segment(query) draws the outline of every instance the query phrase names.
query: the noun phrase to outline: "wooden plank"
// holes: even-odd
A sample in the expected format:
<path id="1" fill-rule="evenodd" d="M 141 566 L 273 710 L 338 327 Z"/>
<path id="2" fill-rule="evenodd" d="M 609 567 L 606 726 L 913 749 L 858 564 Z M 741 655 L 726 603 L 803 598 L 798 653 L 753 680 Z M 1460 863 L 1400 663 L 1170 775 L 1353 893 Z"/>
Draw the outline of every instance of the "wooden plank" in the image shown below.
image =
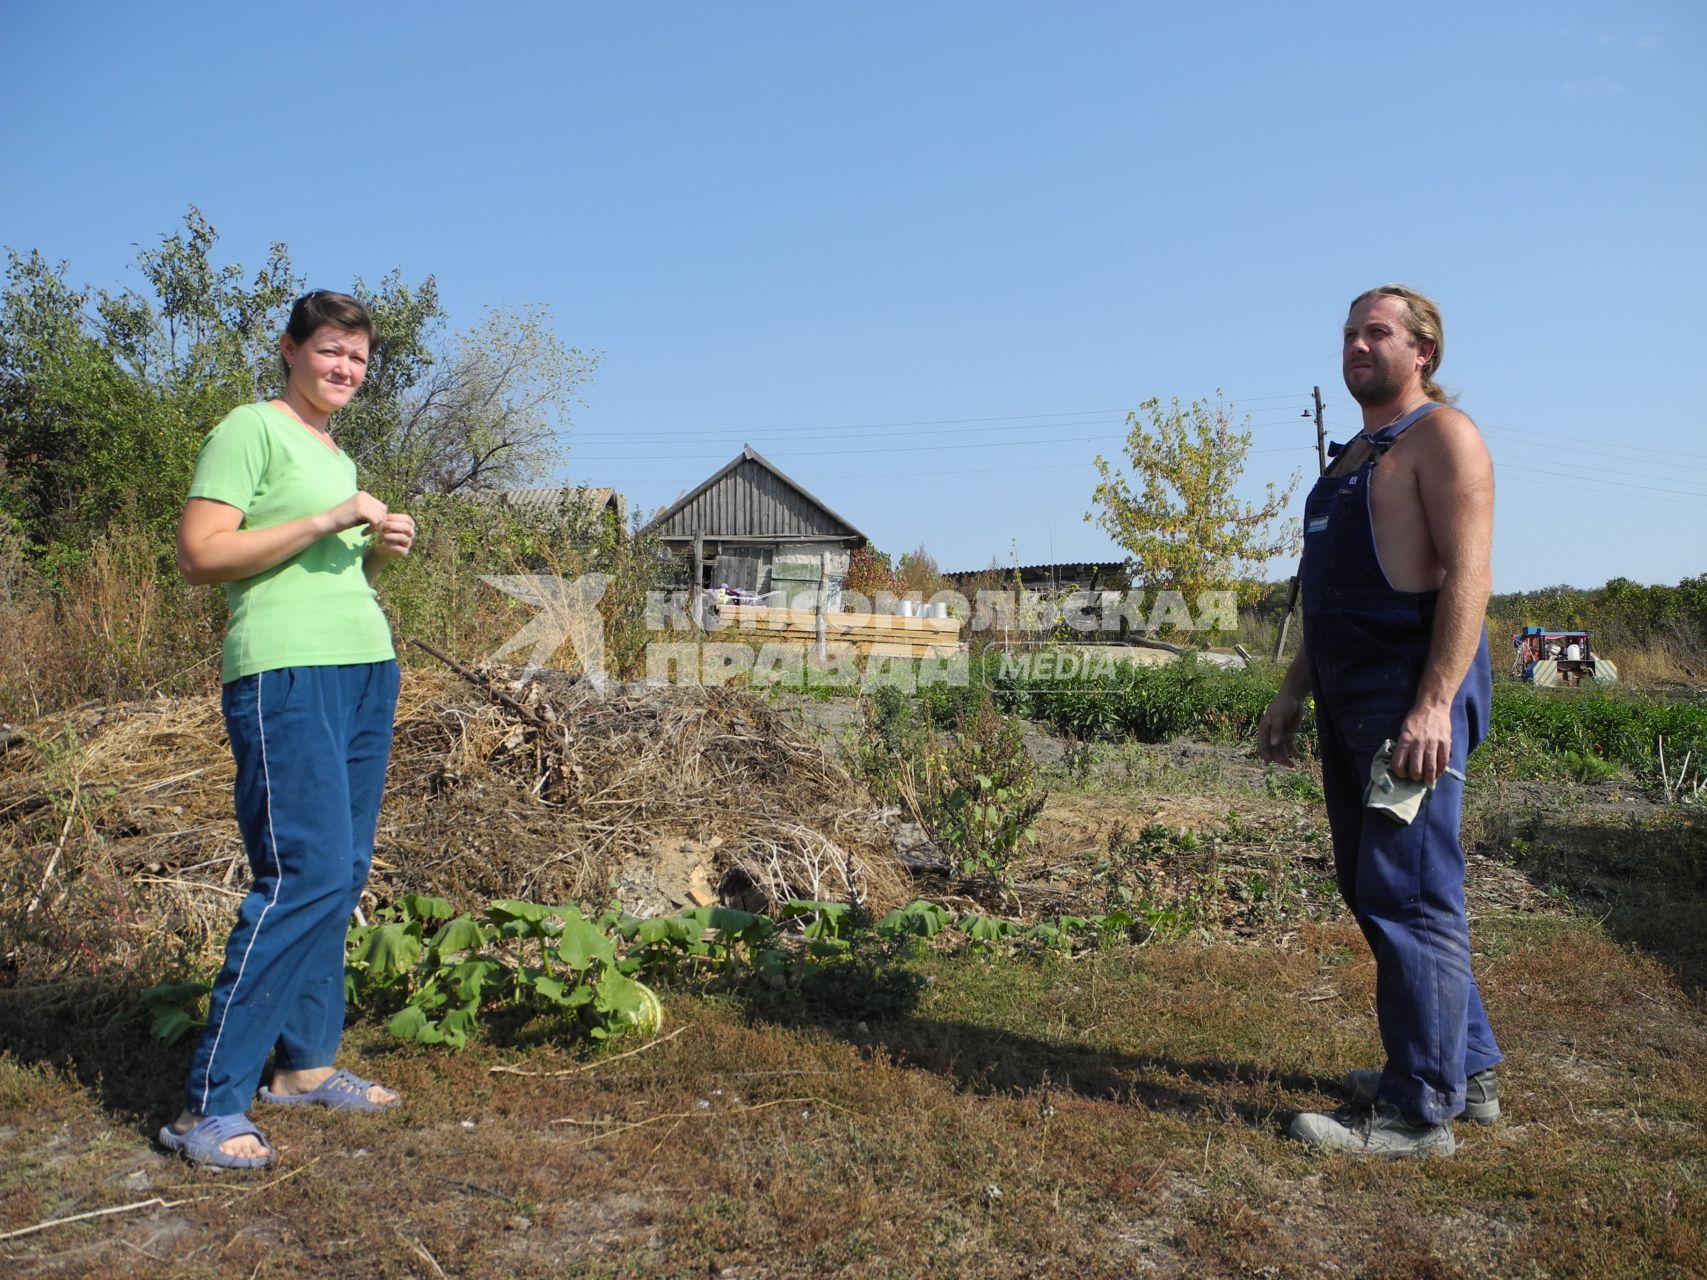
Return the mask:
<path id="1" fill-rule="evenodd" d="M 856 655 L 862 658 L 877 656 L 888 657 L 921 658 L 925 657 L 952 658 L 965 652 L 960 645 L 937 645 L 884 642 L 883 643 L 855 644 Z"/>
<path id="2" fill-rule="evenodd" d="M 862 629 L 888 634 L 919 633 L 943 636 L 958 636 L 962 624 L 956 618 L 928 618 L 869 613 L 834 613 L 826 615 L 826 628 L 833 633 Z M 815 611 L 806 609 L 784 609 L 750 605 L 724 606 L 720 613 L 726 624 L 744 628 L 771 630 L 786 630 L 797 625 L 808 628 L 816 634 L 817 617 Z"/>
<path id="3" fill-rule="evenodd" d="M 964 646 L 955 643 L 939 644 L 890 640 L 852 642 L 856 656 L 862 658 L 874 656 L 907 657 L 911 658 L 928 657 L 950 658 L 965 652 Z M 775 633 L 723 632 L 720 637 L 727 642 L 762 644 L 786 644 L 798 647 L 810 653 L 816 649 L 812 637 L 801 635 L 779 635 Z M 830 645 L 847 644 L 846 640 L 832 641 Z"/>
<path id="4" fill-rule="evenodd" d="M 883 643 L 887 642 L 921 644 L 935 646 L 953 646 L 959 644 L 958 638 L 951 635 L 895 632 L 873 629 L 839 630 L 831 628 L 826 631 L 826 642 Z M 803 642 L 816 644 L 818 637 L 814 630 L 798 627 L 758 630 L 726 626 L 709 633 L 714 637 L 749 639 L 758 641 Z"/>

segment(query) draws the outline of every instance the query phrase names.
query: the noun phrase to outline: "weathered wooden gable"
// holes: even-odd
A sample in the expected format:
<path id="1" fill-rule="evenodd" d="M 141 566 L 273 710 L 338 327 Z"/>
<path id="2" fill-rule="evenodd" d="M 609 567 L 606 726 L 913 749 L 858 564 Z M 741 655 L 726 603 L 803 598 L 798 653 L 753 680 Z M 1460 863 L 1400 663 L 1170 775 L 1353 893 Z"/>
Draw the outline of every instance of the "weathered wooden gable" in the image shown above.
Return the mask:
<path id="1" fill-rule="evenodd" d="M 748 447 L 732 462 L 666 510 L 654 522 L 650 529 L 667 541 L 690 540 L 696 536 L 709 540 L 732 539 L 819 540 L 863 542 L 865 536 Z"/>

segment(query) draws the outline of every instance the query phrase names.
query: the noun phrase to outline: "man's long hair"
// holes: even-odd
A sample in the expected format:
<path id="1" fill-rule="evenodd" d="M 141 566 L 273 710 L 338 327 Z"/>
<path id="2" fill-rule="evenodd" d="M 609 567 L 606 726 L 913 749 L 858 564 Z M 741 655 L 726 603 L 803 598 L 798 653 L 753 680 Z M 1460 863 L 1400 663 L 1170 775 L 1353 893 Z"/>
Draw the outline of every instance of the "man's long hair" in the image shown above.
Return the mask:
<path id="1" fill-rule="evenodd" d="M 1406 303 L 1405 322 L 1414 344 L 1426 340 L 1433 342 L 1433 353 L 1422 369 L 1423 391 L 1433 400 L 1450 404 L 1456 397 L 1450 395 L 1434 380 L 1444 353 L 1443 324 L 1438 305 L 1428 296 L 1401 284 L 1391 283 L 1367 290 L 1352 301 L 1348 313 L 1367 300 L 1383 296 L 1399 298 Z"/>

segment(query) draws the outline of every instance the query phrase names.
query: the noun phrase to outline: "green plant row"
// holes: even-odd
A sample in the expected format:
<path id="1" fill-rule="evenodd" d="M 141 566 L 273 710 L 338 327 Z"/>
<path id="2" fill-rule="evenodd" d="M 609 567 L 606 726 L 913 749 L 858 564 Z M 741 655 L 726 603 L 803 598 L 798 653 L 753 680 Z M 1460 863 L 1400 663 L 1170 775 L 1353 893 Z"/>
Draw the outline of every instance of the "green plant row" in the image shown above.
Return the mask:
<path id="1" fill-rule="evenodd" d="M 1228 670 L 1187 657 L 1162 667 L 1120 663 L 1042 684 L 1003 672 L 999 655 L 989 650 L 974 662 L 973 684 L 986 686 L 1000 709 L 1047 724 L 1057 732 L 1088 740 L 1131 739 L 1155 743 L 1186 735 L 1225 741 L 1249 741 L 1278 684 L 1279 672 L 1271 668 Z M 1688 754 L 1696 763 L 1707 759 L 1707 700 L 1661 701 L 1625 689 L 1558 690 L 1500 683 L 1493 689 L 1489 738 L 1504 771 L 1527 777 L 1572 777 L 1592 781 L 1624 767 L 1645 783 L 1660 777 L 1659 745 L 1663 739 L 1668 771 L 1674 774 Z M 1314 711 L 1307 711 L 1301 737 L 1311 751 L 1315 741 Z"/>
<path id="2" fill-rule="evenodd" d="M 1625 691 L 1592 689 L 1554 690 L 1514 685 L 1496 687 L 1490 715 L 1490 738 L 1515 740 L 1559 762 L 1600 760 L 1626 768 L 1646 782 L 1660 777 L 1659 744 L 1663 739 L 1668 771 L 1674 776 L 1687 755 L 1696 763 L 1707 759 L 1707 700 L 1663 702 Z"/>
<path id="3" fill-rule="evenodd" d="M 938 904 L 920 900 L 876 920 L 854 905 L 796 899 L 785 905 L 780 922 L 766 915 L 717 906 L 639 920 L 614 908 L 591 916 L 575 905 L 544 905 L 515 900 L 494 901 L 479 915 L 455 912 L 443 898 L 410 895 L 348 932 L 345 987 L 351 1006 L 387 1018 L 388 1031 L 404 1041 L 462 1049 L 481 1025 L 504 1010 L 526 1019 L 549 1016 L 566 1038 L 602 1041 L 630 1032 L 654 1035 L 663 1025 L 662 1006 L 650 984 L 730 991 L 752 982 L 783 991 L 853 960 L 873 942 L 883 962 L 899 962 L 917 942 L 956 935 L 972 952 L 1070 950 L 1170 933 L 1174 914 L 1137 903 L 1094 916 L 1062 915 L 1030 925 L 975 913 L 956 916 Z M 153 1038 L 171 1044 L 205 1023 L 199 1009 L 210 988 L 200 982 L 183 982 L 148 988 L 115 1022 L 148 1021 Z"/>
<path id="4" fill-rule="evenodd" d="M 1278 673 L 1266 668 L 1228 669 L 1184 655 L 1178 661 L 1154 667 L 1121 662 L 1091 666 L 1067 677 L 1031 682 L 996 650 L 987 650 L 975 663 L 974 679 L 990 689 L 1002 710 L 1048 724 L 1055 731 L 1085 740 L 1131 739 L 1157 743 L 1188 734 L 1216 741 L 1248 740 L 1278 687 Z M 1305 734 L 1313 742 L 1314 717 L 1306 715 Z"/>

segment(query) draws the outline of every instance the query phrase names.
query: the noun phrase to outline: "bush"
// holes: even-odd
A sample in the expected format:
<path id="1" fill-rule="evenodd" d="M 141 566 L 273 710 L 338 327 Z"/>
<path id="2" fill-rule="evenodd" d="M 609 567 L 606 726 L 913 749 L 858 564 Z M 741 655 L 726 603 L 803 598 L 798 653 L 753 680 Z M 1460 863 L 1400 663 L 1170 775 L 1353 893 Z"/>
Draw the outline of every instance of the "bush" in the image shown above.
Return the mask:
<path id="1" fill-rule="evenodd" d="M 971 689 L 956 692 L 973 699 L 986 686 L 1000 709 L 1048 724 L 1055 732 L 1084 740 L 1132 739 L 1160 743 L 1182 735 L 1229 742 L 1252 742 L 1258 721 L 1278 687 L 1280 673 L 1273 668 L 1224 669 L 1188 656 L 1167 665 L 1145 667 L 1122 662 L 1046 683 L 1030 682 L 1002 651 L 993 648 L 973 657 Z M 1545 689 L 1502 683 L 1494 685 L 1488 743 L 1473 760 L 1479 768 L 1511 777 L 1600 781 L 1622 766 L 1646 783 L 1660 780 L 1658 743 L 1663 736 L 1668 764 L 1675 771 L 1689 752 L 1696 761 L 1707 760 L 1707 700 L 1661 701 L 1619 688 Z M 1300 741 L 1309 752 L 1315 749 L 1314 711 L 1307 708 Z"/>
<path id="2" fill-rule="evenodd" d="M 1627 768 L 1643 781 L 1659 780 L 1658 743 L 1663 736 L 1667 759 L 1674 768 L 1690 752 L 1695 760 L 1707 759 L 1707 700 L 1663 702 L 1618 689 L 1545 690 L 1526 685 L 1496 686 L 1491 715 L 1490 738 L 1520 740 L 1559 763 L 1565 773 L 1580 780 L 1592 780 L 1591 774 L 1604 772 L 1585 762 L 1594 759 Z"/>

